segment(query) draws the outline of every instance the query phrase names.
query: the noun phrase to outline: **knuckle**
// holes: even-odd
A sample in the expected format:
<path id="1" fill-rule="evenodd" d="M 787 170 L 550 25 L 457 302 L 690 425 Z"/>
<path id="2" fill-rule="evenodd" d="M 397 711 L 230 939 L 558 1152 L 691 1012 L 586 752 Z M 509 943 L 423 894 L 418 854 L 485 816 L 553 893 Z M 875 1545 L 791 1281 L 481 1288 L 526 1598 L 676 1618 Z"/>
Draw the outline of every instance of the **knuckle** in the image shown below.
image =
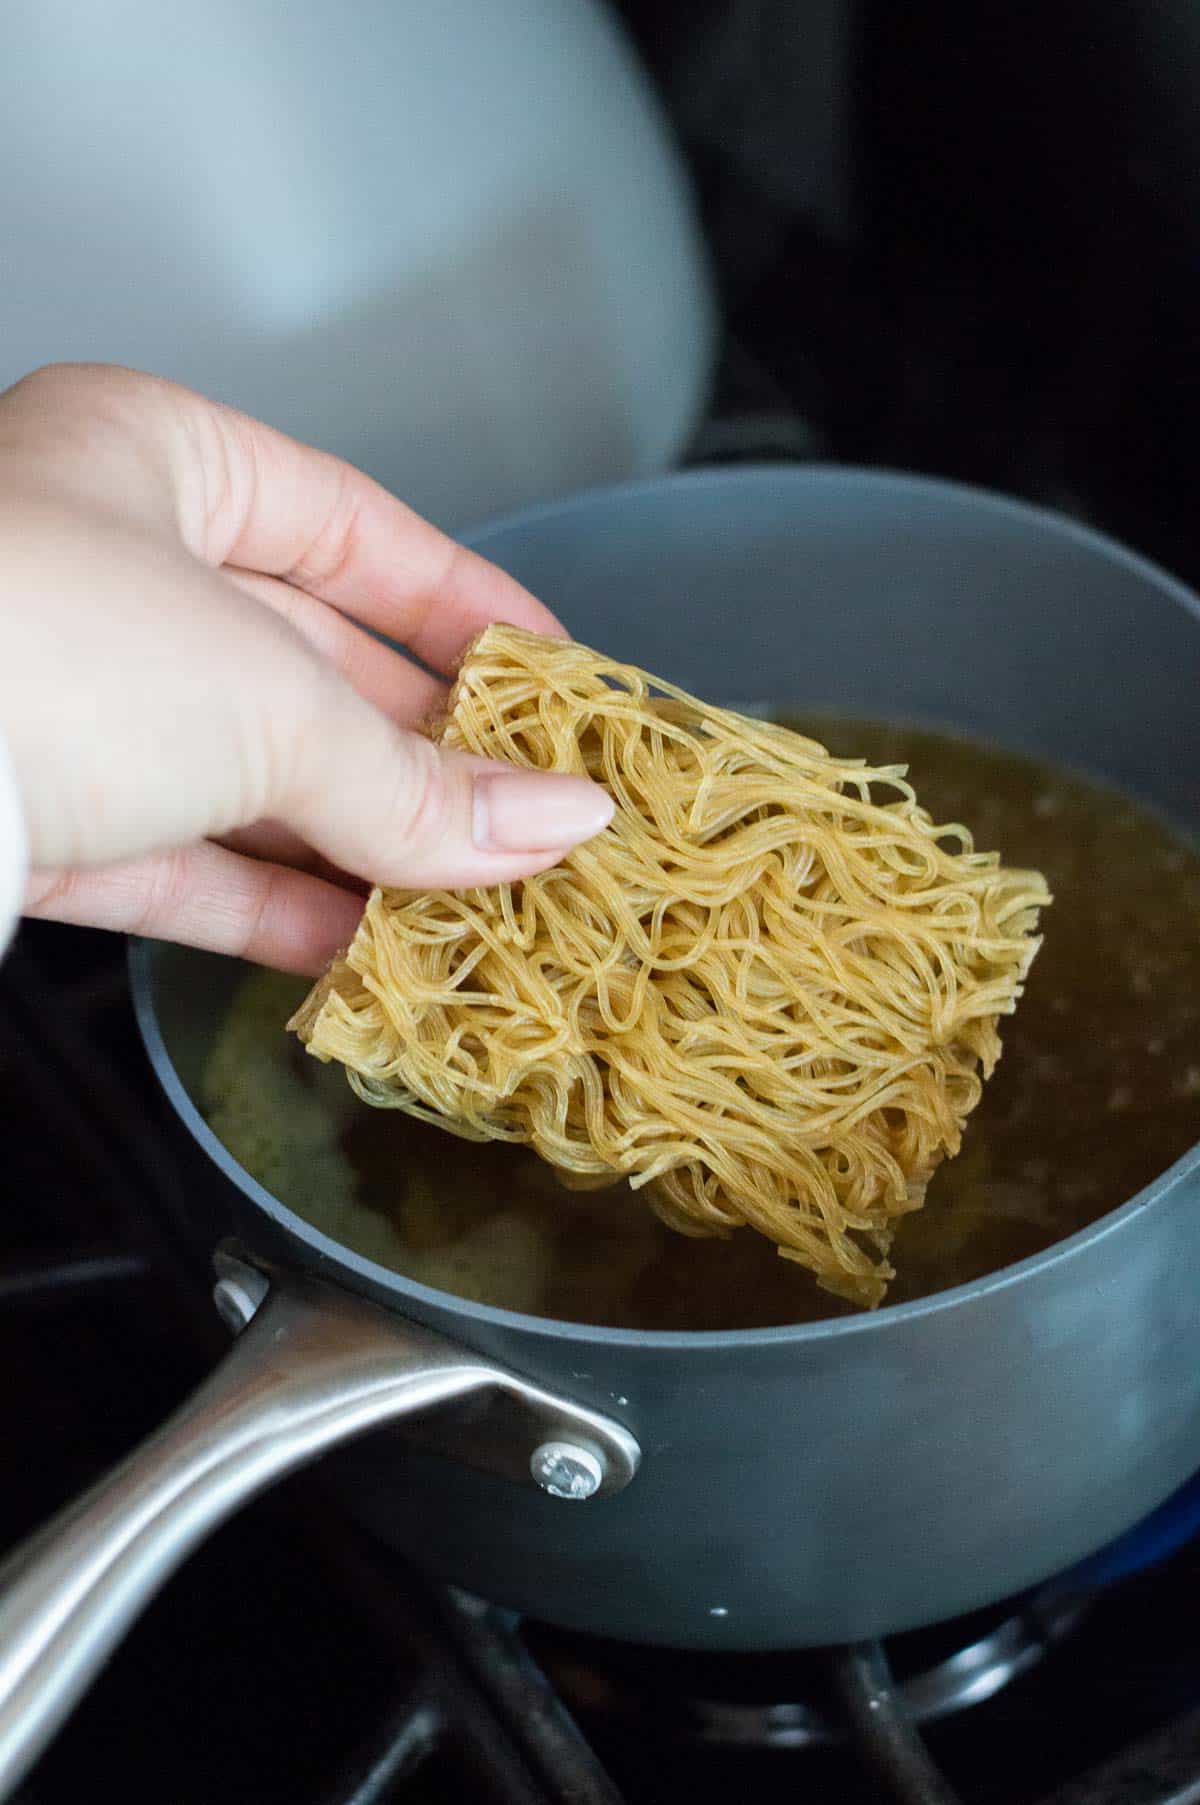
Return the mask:
<path id="1" fill-rule="evenodd" d="M 183 453 L 176 466 L 180 521 L 185 542 L 193 554 L 214 565 L 223 563 L 252 501 L 256 474 L 246 439 L 236 422 L 226 420 L 218 410 L 202 404 L 182 406 L 178 414 L 179 441 Z"/>
<path id="2" fill-rule="evenodd" d="M 324 519 L 288 573 L 288 579 L 307 589 L 337 588 L 341 580 L 355 563 L 359 534 L 359 519 L 362 503 L 361 487 L 357 475 L 348 465 L 335 466 L 333 497 Z"/>
<path id="3" fill-rule="evenodd" d="M 59 920 L 70 920 L 79 883 L 79 873 L 71 868 L 57 871 L 32 872 L 26 880 L 23 909 L 25 913 L 46 919 Z"/>
<path id="4" fill-rule="evenodd" d="M 82 384 L 93 383 L 102 366 L 63 361 L 42 364 L 23 376 L 14 384 L 9 392 L 14 395 L 45 398 L 65 388 L 75 390 Z"/>
<path id="5" fill-rule="evenodd" d="M 176 392 L 166 381 L 117 366 L 77 363 L 45 364 L 21 379 L 4 397 L 5 408 L 35 469 L 44 466 L 71 490 L 102 498 L 109 505 L 119 497 L 122 513 L 138 512 L 139 505 L 151 508 L 156 519 L 170 508 L 170 485 L 164 470 L 164 452 L 170 452 L 176 408 L 172 398 Z"/>
<path id="6" fill-rule="evenodd" d="M 9 391 L 10 395 L 35 402 L 42 408 L 69 401 L 74 407 L 120 401 L 136 394 L 149 392 L 163 385 L 160 380 L 120 366 L 84 361 L 58 361 L 40 365 L 22 377 Z"/>
<path id="7" fill-rule="evenodd" d="M 234 955 L 254 962 L 272 943 L 270 928 L 280 890 L 281 873 L 264 866 L 255 873 L 257 889 L 238 938 Z"/>
<path id="8" fill-rule="evenodd" d="M 187 904 L 189 887 L 189 861 L 186 849 L 173 849 L 160 854 L 146 869 L 142 894 L 131 915 L 131 932 L 135 935 L 153 936 L 165 927 L 178 924 Z"/>
<path id="9" fill-rule="evenodd" d="M 257 715 L 245 734 L 240 760 L 246 777 L 242 811 L 245 821 L 276 813 L 284 817 L 305 804 L 313 790 L 327 780 L 330 759 L 329 736 L 338 732 L 340 708 L 340 681 L 330 666 L 302 641 L 289 624 L 280 623 L 281 648 L 286 640 L 286 656 L 280 656 L 270 665 L 271 682 L 261 719 Z"/>
<path id="10" fill-rule="evenodd" d="M 415 735 L 403 735 L 400 739 L 398 756 L 394 763 L 392 795 L 388 815 L 392 831 L 406 847 L 435 845 L 446 837 L 451 827 L 452 807 L 451 785 L 445 765 L 436 747 Z"/>

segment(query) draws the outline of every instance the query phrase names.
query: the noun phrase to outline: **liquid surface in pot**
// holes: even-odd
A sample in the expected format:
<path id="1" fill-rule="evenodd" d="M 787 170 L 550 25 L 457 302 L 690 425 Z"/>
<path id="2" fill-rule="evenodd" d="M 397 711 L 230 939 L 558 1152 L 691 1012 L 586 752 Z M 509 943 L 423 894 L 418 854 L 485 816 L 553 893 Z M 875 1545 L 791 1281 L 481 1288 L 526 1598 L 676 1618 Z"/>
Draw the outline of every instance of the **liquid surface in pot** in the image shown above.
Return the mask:
<path id="1" fill-rule="evenodd" d="M 927 730 L 807 717 L 788 721 L 839 753 L 908 766 L 920 801 L 939 822 L 965 821 L 980 847 L 1044 872 L 1056 897 L 1023 1002 L 1002 1027 L 1004 1056 L 967 1128 L 961 1153 L 935 1173 L 923 1210 L 903 1219 L 895 1241 L 891 1304 L 934 1293 L 1034 1254 L 1123 1203 L 1200 1139 L 1200 856 L 1149 812 L 1104 787 L 1026 759 Z M 643 1329 L 742 1328 L 829 1318 L 851 1312 L 749 1229 L 723 1241 L 685 1239 L 662 1226 L 628 1187 L 572 1193 L 528 1150 L 467 1143 L 395 1112 L 371 1110 L 355 1100 L 341 1070 L 310 1059 L 282 1026 L 308 986 L 302 981 L 259 972 L 246 978 L 207 1068 L 201 1104 L 214 1131 L 243 1167 L 302 1216 L 348 1247 L 421 1282 L 493 1305 L 564 1319 Z"/>

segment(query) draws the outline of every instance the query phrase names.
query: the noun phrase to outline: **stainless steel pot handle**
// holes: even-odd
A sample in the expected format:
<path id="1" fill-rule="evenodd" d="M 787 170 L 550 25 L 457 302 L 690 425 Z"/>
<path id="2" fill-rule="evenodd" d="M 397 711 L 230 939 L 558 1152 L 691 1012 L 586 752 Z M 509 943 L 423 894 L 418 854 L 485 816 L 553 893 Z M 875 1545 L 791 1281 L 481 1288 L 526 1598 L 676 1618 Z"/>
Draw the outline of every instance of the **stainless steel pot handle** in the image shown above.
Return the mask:
<path id="1" fill-rule="evenodd" d="M 254 1318 L 218 1370 L 171 1419 L 108 1476 L 16 1551 L 0 1568 L 0 1800 L 10 1794 L 144 1606 L 189 1553 L 226 1517 L 273 1482 L 335 1445 L 382 1424 L 433 1412 L 441 1430 L 421 1439 L 477 1466 L 566 1499 L 597 1497 L 623 1490 L 638 1467 L 639 1445 L 620 1424 L 527 1383 L 506 1369 L 338 1289 L 296 1274 L 264 1280 L 262 1273 L 224 1258 L 216 1294 L 227 1318 Z"/>

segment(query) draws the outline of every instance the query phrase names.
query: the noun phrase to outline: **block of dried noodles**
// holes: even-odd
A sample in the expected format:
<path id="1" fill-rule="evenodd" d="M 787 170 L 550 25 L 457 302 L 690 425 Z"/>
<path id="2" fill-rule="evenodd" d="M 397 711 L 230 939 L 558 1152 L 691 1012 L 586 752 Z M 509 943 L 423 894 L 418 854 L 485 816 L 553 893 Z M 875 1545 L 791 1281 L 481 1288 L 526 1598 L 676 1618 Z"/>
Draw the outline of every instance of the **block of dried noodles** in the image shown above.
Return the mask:
<path id="1" fill-rule="evenodd" d="M 719 709 L 579 645 L 492 626 L 467 654 L 440 735 L 446 744 L 535 769 L 584 773 L 607 786 L 618 804 L 611 827 L 551 870 L 523 882 L 459 894 L 374 891 L 353 944 L 318 984 L 290 1024 L 317 1058 L 341 1061 L 364 1102 L 406 1111 L 470 1139 L 528 1143 L 572 1185 L 630 1180 L 670 1225 L 688 1235 L 722 1235 L 749 1224 L 833 1293 L 873 1307 L 894 1275 L 888 1252 L 897 1218 L 918 1207 L 937 1163 L 954 1152 L 999 1053 L 998 1019 L 1013 1010 L 1036 950 L 1038 910 L 1050 900 L 1043 879 L 976 850 L 965 826 L 937 827 L 919 806 L 902 767 L 868 769 L 784 728 Z"/>

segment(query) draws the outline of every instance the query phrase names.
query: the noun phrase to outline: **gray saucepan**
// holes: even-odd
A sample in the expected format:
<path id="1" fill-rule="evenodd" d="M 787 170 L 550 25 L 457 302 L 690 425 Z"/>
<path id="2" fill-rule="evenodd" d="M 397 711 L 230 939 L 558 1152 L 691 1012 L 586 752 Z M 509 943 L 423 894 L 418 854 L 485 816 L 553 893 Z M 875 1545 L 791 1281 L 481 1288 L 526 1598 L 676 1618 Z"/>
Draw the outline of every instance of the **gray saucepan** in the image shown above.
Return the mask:
<path id="1" fill-rule="evenodd" d="M 1071 1240 L 981 1282 L 862 1317 L 748 1332 L 652 1333 L 578 1326 L 478 1306 L 409 1281 L 336 1245 L 243 1173 L 209 1132 L 194 1103 L 199 1070 L 240 974 L 233 965 L 179 949 L 139 945 L 132 954 L 135 1002 L 149 1054 L 181 1119 L 232 1183 L 241 1253 L 220 1253 L 218 1301 L 242 1335 L 200 1396 L 116 1473 L 9 1560 L 0 1604 L 0 1782 L 11 1786 L 153 1589 L 216 1522 L 289 1468 L 373 1429 L 334 1457 L 349 1509 L 431 1571 L 486 1597 L 577 1629 L 698 1650 L 835 1644 L 901 1630 L 1001 1599 L 1078 1560 L 1152 1509 L 1200 1465 L 1200 1149 Z M 833 469 L 761 468 L 673 476 L 555 504 L 485 529 L 474 543 L 548 600 L 580 637 L 735 706 L 769 699 L 950 724 L 1099 773 L 1148 799 L 1188 830 L 1200 825 L 1200 604 L 1164 573 L 1074 522 L 963 487 L 893 475 Z"/>

